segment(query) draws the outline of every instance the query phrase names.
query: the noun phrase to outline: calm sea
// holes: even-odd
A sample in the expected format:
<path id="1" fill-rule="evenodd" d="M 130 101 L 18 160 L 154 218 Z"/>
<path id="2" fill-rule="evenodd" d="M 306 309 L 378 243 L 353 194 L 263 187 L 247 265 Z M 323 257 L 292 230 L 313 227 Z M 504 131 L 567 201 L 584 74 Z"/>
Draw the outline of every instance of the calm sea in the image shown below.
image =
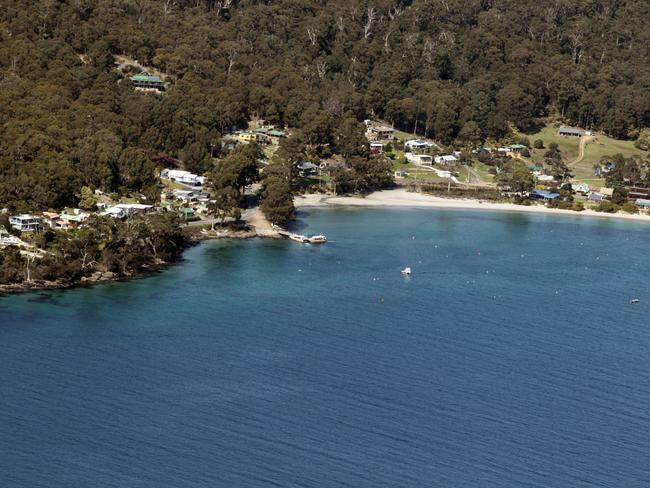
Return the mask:
<path id="1" fill-rule="evenodd" d="M 331 241 L 321 247 L 284 241 L 209 242 L 188 251 L 183 264 L 146 279 L 89 288 L 0 298 L 0 488 L 207 487 L 418 487 L 509 488 L 650 487 L 650 276 L 649 272 L 650 227 L 639 224 L 562 217 L 431 210 L 314 210 L 303 215 L 304 233 L 326 233 Z M 413 267 L 411 279 L 400 275 L 403 266 Z"/>

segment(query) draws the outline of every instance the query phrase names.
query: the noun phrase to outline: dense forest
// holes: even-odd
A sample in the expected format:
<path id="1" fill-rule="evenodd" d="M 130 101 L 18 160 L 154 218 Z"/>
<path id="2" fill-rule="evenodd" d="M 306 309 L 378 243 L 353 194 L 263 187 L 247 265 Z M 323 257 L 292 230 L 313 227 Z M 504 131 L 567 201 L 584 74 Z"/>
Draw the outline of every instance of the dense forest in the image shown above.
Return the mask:
<path id="1" fill-rule="evenodd" d="M 383 118 L 398 127 L 446 142 L 474 143 L 506 137 L 511 130 L 532 131 L 543 117 L 554 117 L 579 126 L 601 130 L 616 137 L 636 137 L 640 128 L 650 126 L 650 6 L 647 0 L 410 0 L 328 0 L 41 0 L 0 0 L 0 205 L 21 209 L 60 207 L 78 202 L 80 186 L 119 192 L 133 190 L 156 194 L 155 168 L 148 156 L 162 151 L 182 159 L 191 171 L 212 171 L 210 156 L 224 134 L 258 117 L 278 125 L 302 129 L 305 138 L 335 146 L 338 127 L 369 117 Z M 115 56 L 123 56 L 160 72 L 170 84 L 164 95 L 138 94 L 115 68 Z M 270 170 L 271 188 L 284 185 L 281 171 Z"/>

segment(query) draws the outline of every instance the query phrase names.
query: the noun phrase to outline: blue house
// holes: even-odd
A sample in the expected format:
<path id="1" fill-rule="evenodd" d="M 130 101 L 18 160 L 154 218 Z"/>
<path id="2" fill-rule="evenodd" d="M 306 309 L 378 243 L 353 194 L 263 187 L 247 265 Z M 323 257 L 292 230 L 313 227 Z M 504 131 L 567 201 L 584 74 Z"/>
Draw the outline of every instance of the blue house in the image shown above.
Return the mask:
<path id="1" fill-rule="evenodd" d="M 545 190 L 533 190 L 530 195 L 533 198 L 547 200 L 552 200 L 556 199 L 560 197 L 560 194 L 552 192 Z"/>

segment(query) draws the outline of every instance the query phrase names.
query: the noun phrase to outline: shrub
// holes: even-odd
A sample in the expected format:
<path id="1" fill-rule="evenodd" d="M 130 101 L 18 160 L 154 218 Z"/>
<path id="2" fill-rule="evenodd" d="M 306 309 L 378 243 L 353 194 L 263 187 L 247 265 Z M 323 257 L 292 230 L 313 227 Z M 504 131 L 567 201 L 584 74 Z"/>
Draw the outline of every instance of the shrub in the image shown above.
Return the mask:
<path id="1" fill-rule="evenodd" d="M 526 148 L 522 150 L 520 154 L 524 157 L 530 157 L 530 151 Z"/>
<path id="2" fill-rule="evenodd" d="M 594 210 L 599 212 L 612 213 L 616 213 L 619 209 L 618 205 L 615 204 L 607 200 L 602 200 L 599 204 L 594 207 Z"/>
<path id="3" fill-rule="evenodd" d="M 538 139 L 534 141 L 533 146 L 536 149 L 544 149 L 544 144 L 543 140 L 539 139 Z"/>
<path id="4" fill-rule="evenodd" d="M 638 214 L 639 212 L 638 208 L 636 206 L 633 202 L 629 201 L 624 203 L 620 206 L 620 210 L 630 214 Z"/>
<path id="5" fill-rule="evenodd" d="M 573 204 L 572 209 L 575 211 L 580 212 L 585 210 L 585 206 L 583 202 L 581 201 L 575 201 Z"/>

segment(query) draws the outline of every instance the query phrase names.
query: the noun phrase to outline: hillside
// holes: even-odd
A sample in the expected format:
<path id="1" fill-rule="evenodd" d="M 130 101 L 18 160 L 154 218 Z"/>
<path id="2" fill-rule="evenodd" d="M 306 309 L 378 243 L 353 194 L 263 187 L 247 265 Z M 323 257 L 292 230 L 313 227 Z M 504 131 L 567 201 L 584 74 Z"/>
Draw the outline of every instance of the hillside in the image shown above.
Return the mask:
<path id="1" fill-rule="evenodd" d="M 0 23 L 0 204 L 14 208 L 59 207 L 75 203 L 81 184 L 117 193 L 134 190 L 153 194 L 156 181 L 148 154 L 165 152 L 183 159 L 190 170 L 203 171 L 211 168 L 209 148 L 233 128 L 245 127 L 250 118 L 260 117 L 274 124 L 300 128 L 317 138 L 334 132 L 344 118 L 380 117 L 402 129 L 449 143 L 473 144 L 508 136 L 513 125 L 520 131 L 535 132 L 548 115 L 620 138 L 635 137 L 639 128 L 650 126 L 650 32 L 647 28 L 650 8 L 645 0 L 606 0 L 533 2 L 529 0 L 442 0 L 329 2 L 305 1 L 95 0 L 39 2 L 1 0 Z M 168 75 L 169 88 L 161 97 L 135 92 L 114 68 L 116 55 Z"/>

